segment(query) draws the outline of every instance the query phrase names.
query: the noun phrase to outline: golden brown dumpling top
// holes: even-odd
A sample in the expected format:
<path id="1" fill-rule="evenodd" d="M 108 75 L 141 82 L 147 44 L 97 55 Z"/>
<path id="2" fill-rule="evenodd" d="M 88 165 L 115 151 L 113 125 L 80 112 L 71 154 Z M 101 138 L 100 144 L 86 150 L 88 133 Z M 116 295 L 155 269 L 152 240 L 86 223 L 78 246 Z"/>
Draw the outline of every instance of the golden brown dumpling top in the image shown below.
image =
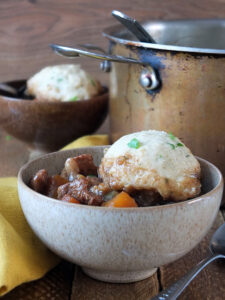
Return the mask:
<path id="1" fill-rule="evenodd" d="M 201 185 L 200 182 L 200 164 L 187 147 L 175 136 L 162 131 L 150 130 L 138 132 L 123 136 L 110 147 L 104 156 L 99 168 L 99 172 L 105 184 L 116 190 L 124 190 L 128 191 L 137 190 L 155 190 L 162 196 L 164 200 L 169 199 L 176 201 L 184 200 L 197 196 L 200 192 Z"/>

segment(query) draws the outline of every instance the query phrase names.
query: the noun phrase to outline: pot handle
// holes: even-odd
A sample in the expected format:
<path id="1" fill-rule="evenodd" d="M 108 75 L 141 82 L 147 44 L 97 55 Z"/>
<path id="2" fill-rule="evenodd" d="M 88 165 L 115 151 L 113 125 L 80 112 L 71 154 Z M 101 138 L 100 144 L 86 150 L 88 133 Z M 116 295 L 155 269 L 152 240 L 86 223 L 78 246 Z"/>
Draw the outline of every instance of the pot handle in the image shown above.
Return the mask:
<path id="1" fill-rule="evenodd" d="M 152 90 L 156 89 L 159 85 L 159 81 L 156 73 L 154 69 L 148 64 L 142 62 L 142 61 L 127 57 L 116 55 L 110 55 L 105 53 L 105 51 L 98 47 L 88 44 L 81 46 L 88 49 L 92 49 L 101 51 L 103 53 L 98 53 L 85 50 L 78 48 L 73 48 L 60 45 L 56 44 L 51 44 L 50 46 L 53 50 L 57 54 L 71 58 L 75 58 L 81 56 L 87 56 L 93 58 L 102 60 L 101 68 L 105 71 L 109 71 L 110 67 L 109 62 L 128 63 L 143 65 L 145 67 L 142 71 L 139 80 L 140 84 L 147 90 Z"/>
<path id="2" fill-rule="evenodd" d="M 58 54 L 60 54 L 60 55 L 72 58 L 82 56 L 86 56 L 97 59 L 110 61 L 114 62 L 125 63 L 143 64 L 144 63 L 140 61 L 135 59 L 121 56 L 115 55 L 110 55 L 103 53 L 103 54 L 92 52 L 85 50 L 77 48 L 73 48 L 59 45 L 55 44 L 50 44 L 51 48 Z M 96 47 L 96 49 L 100 49 L 98 48 Z"/>

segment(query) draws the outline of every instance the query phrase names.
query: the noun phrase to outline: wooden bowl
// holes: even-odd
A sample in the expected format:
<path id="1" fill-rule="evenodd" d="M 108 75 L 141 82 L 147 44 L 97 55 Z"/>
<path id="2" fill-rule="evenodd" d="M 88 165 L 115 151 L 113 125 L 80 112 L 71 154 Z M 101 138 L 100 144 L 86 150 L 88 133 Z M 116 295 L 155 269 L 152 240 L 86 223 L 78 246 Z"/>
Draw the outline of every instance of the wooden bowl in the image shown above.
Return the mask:
<path id="1" fill-rule="evenodd" d="M 102 93 L 88 100 L 84 100 L 75 102 L 52 102 L 33 100 L 26 100 L 22 98 L 15 98 L 4 95 L 0 95 L 0 125 L 11 135 L 30 144 L 36 148 L 50 151 L 57 150 L 77 138 L 81 136 L 93 133 L 102 123 L 106 117 L 108 105 L 108 91 L 105 87 Z M 23 80 L 17 81 L 8 82 L 6 83 L 12 86 L 18 88 L 24 85 L 27 81 Z"/>
<path id="2" fill-rule="evenodd" d="M 18 188 L 21 205 L 25 216 L 29 224 L 35 233 L 47 247 L 60 256 L 81 266 L 85 273 L 96 279 L 112 282 L 129 282 L 141 280 L 150 276 L 155 272 L 156 268 L 174 261 L 183 256 L 197 245 L 207 233 L 214 221 L 219 209 L 223 188 L 223 180 L 220 171 L 212 164 L 198 157 L 202 171 L 202 195 L 192 199 L 171 204 L 148 207 L 130 208 L 113 208 L 84 205 L 69 203 L 53 199 L 36 192 L 29 187 L 29 182 L 32 176 L 40 169 L 45 168 L 50 175 L 60 173 L 64 165 L 66 158 L 86 153 L 92 154 L 96 165 L 100 163 L 105 147 L 100 146 L 75 149 L 48 154 L 30 162 L 21 168 L 18 177 Z"/>

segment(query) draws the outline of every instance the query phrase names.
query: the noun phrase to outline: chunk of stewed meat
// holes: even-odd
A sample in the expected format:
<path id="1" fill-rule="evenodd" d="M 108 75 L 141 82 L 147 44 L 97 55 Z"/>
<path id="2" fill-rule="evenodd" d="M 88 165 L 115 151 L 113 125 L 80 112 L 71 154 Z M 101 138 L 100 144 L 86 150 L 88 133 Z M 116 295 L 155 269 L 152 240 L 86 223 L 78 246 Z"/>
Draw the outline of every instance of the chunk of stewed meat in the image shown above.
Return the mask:
<path id="1" fill-rule="evenodd" d="M 44 194 L 46 190 L 48 183 L 48 174 L 46 170 L 44 169 L 42 169 L 38 171 L 37 172 L 32 178 L 30 182 L 30 187 L 37 192 Z"/>
<path id="2" fill-rule="evenodd" d="M 156 190 L 152 189 L 153 190 L 136 190 L 131 193 L 131 196 L 136 199 L 134 200 L 137 202 L 138 206 L 143 207 L 158 205 L 159 205 L 164 202 L 162 197 Z"/>
<path id="3" fill-rule="evenodd" d="M 93 185 L 90 189 L 90 191 L 96 194 L 97 195 L 104 196 L 110 192 L 112 191 L 110 187 L 105 185 L 104 183 L 100 183 Z"/>
<path id="4" fill-rule="evenodd" d="M 99 185 L 102 181 L 99 177 L 95 176 L 87 176 L 87 178 L 89 182 L 88 184 L 90 188 L 91 187 L 97 185 Z"/>
<path id="5" fill-rule="evenodd" d="M 88 154 L 83 154 L 75 157 L 69 158 L 68 158 L 65 163 L 65 166 L 61 174 L 64 178 L 65 177 L 69 179 L 69 181 L 73 181 L 76 177 L 77 174 L 81 174 L 85 176 L 90 175 L 97 175 L 97 168 L 94 163 L 92 155 Z"/>
<path id="6" fill-rule="evenodd" d="M 69 181 L 63 177 L 59 175 L 55 175 L 50 177 L 49 177 L 45 193 L 48 197 L 57 198 L 57 191 L 59 186 L 62 185 L 66 184 Z"/>
<path id="7" fill-rule="evenodd" d="M 94 163 L 92 155 L 88 154 L 83 154 L 74 158 L 78 165 L 79 169 L 79 173 L 85 176 L 89 175 L 93 175 L 97 176 L 97 168 Z"/>
<path id="8" fill-rule="evenodd" d="M 97 205 L 95 206 L 101 205 L 103 201 L 103 197 L 94 193 L 90 191 L 90 186 L 91 188 L 90 181 L 86 177 L 77 175 L 79 176 L 71 182 L 63 185 L 58 188 L 58 199 L 63 199 L 63 198 L 66 194 L 71 196 L 78 200 L 80 202 L 84 204 L 91 205 Z"/>
<path id="9" fill-rule="evenodd" d="M 69 180 L 69 181 L 73 181 L 78 173 L 79 173 L 79 168 L 77 163 L 74 158 L 68 158 L 65 162 L 64 168 L 63 169 L 61 173 L 61 176 Z"/>

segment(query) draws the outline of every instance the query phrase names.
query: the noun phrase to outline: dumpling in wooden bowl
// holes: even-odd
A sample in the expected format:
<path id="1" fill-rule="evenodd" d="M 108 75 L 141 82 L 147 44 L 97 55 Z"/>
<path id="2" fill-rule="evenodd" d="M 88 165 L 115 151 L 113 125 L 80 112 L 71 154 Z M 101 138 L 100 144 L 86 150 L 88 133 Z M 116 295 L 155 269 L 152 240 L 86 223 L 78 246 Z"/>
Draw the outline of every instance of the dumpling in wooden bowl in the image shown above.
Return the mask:
<path id="1" fill-rule="evenodd" d="M 64 64 L 62 65 L 58 65 L 45 67 L 40 71 L 31 77 L 27 82 L 27 94 L 34 96 L 37 100 L 54 101 L 70 101 L 85 100 L 90 99 L 94 96 L 100 94 L 103 89 L 99 82 L 84 70 L 77 64 Z"/>

